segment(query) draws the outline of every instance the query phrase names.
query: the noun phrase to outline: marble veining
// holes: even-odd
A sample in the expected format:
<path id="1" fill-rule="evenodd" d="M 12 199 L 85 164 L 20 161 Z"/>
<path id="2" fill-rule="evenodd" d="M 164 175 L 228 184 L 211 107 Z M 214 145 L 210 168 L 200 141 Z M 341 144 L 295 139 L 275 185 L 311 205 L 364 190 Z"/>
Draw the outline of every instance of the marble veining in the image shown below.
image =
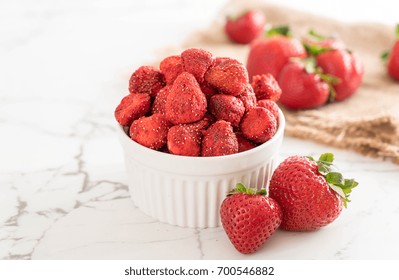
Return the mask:
<path id="1" fill-rule="evenodd" d="M 207 24 L 226 1 L 187 1 L 177 0 L 159 1 L 121 1 L 116 4 L 111 1 L 98 2 L 90 0 L 72 2 L 43 0 L 38 5 L 30 1 L 6 2 L 0 11 L 0 131 L 0 259 L 399 259 L 399 209 L 398 196 L 399 166 L 389 162 L 364 157 L 347 151 L 334 149 L 298 139 L 285 138 L 278 159 L 280 161 L 293 154 L 318 156 L 321 152 L 330 151 L 335 153 L 337 162 L 348 177 L 356 177 L 361 184 L 353 192 L 351 204 L 332 225 L 316 232 L 304 233 L 277 231 L 259 252 L 248 256 L 238 253 L 231 245 L 222 228 L 194 229 L 176 227 L 161 223 L 144 214 L 132 203 L 128 190 L 122 152 L 117 137 L 113 111 L 122 96 L 127 95 L 127 83 L 130 73 L 139 66 L 151 60 L 160 46 L 175 44 L 195 29 Z M 205 11 L 200 18 L 198 9 Z M 150 20 L 149 15 L 157 15 Z"/>

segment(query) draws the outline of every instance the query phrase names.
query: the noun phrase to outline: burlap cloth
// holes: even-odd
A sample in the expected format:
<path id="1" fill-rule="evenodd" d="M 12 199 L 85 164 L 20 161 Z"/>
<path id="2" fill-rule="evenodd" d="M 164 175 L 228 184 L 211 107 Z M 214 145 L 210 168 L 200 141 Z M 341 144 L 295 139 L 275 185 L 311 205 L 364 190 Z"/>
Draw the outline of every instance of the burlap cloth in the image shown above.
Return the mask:
<path id="1" fill-rule="evenodd" d="M 291 111 L 283 110 L 287 121 L 286 135 L 310 140 L 340 148 L 351 149 L 364 155 L 389 159 L 399 165 L 399 82 L 394 82 L 387 76 L 385 68 L 380 59 L 380 54 L 391 47 L 394 41 L 394 27 L 380 24 L 363 22 L 359 23 L 353 23 L 341 22 L 280 6 L 273 5 L 264 1 L 252 0 L 245 1 L 231 0 L 222 10 L 220 14 L 210 26 L 204 30 L 194 32 L 181 46 L 164 49 L 160 52 L 160 57 L 173 54 L 178 54 L 183 50 L 190 47 L 205 48 L 217 56 L 226 56 L 236 58 L 245 64 L 249 47 L 229 42 L 223 30 L 224 19 L 227 14 L 235 13 L 250 8 L 256 8 L 262 10 L 266 16 L 267 22 L 273 25 L 288 24 L 296 36 L 304 36 L 311 27 L 321 34 L 333 34 L 344 41 L 349 48 L 360 56 L 365 66 L 365 73 L 362 85 L 354 96 L 342 102 L 330 104 L 316 110 Z"/>

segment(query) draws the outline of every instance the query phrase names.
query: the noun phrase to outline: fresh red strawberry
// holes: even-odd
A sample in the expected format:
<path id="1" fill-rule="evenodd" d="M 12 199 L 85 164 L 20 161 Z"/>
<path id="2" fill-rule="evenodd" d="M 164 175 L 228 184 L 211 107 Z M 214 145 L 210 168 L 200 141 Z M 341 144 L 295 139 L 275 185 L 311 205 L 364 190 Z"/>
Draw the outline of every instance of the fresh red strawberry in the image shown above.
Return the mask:
<path id="1" fill-rule="evenodd" d="M 190 48 L 182 52 L 181 55 L 183 70 L 192 74 L 200 84 L 203 81 L 205 72 L 209 69 L 209 67 L 213 65 L 214 61 L 213 55 L 209 52 L 203 49 L 194 48 Z"/>
<path id="2" fill-rule="evenodd" d="M 316 61 L 317 67 L 321 70 L 323 74 L 335 77 L 335 83 L 331 84 L 330 101 L 341 101 L 353 95 L 361 84 L 364 71 L 362 62 L 358 56 L 355 53 L 348 51 L 343 43 L 337 39 L 320 35 L 313 31 L 309 32 L 310 39 L 306 38 L 303 40 L 304 46 L 307 51 L 308 55 L 314 57 Z"/>
<path id="3" fill-rule="evenodd" d="M 230 123 L 223 120 L 218 120 L 209 127 L 204 133 L 202 143 L 202 147 L 201 156 L 221 156 L 226 155 L 233 154 L 238 152 L 238 144 L 237 139 L 233 131 L 233 128 Z"/>
<path id="4" fill-rule="evenodd" d="M 132 122 L 129 132 L 131 139 L 142 145 L 152 149 L 158 150 L 162 148 L 166 143 L 168 130 L 170 126 L 169 122 L 165 118 L 165 117 L 159 114 L 155 114 L 147 117 L 142 117 Z"/>
<path id="5" fill-rule="evenodd" d="M 280 225 L 282 221 L 282 210 L 275 200 L 266 196 L 266 190 L 262 189 L 258 191 L 251 188 L 246 188 L 243 184 L 239 183 L 235 187 L 224 200 L 220 208 L 220 213 L 222 225 L 227 235 L 231 242 L 238 251 L 244 254 L 249 254 L 254 252 L 259 249 L 276 230 Z"/>
<path id="6" fill-rule="evenodd" d="M 283 229 L 291 231 L 307 231 L 316 230 L 331 223 L 338 217 L 342 210 L 343 205 L 346 207 L 347 202 L 349 202 L 348 196 L 352 189 L 359 184 L 352 179 L 344 179 L 341 173 L 339 173 L 333 164 L 334 157 L 332 153 L 327 153 L 320 156 L 319 160 L 315 161 L 312 157 L 294 156 L 289 157 L 280 164 L 274 172 L 270 181 L 269 194 L 281 207 L 283 212 L 283 220 L 281 226 Z"/>
<path id="7" fill-rule="evenodd" d="M 177 55 L 173 55 L 175 56 L 171 56 L 167 57 L 160 62 L 160 69 L 163 74 L 164 74 L 165 80 L 168 85 L 172 84 L 177 77 L 177 76 L 183 72 L 183 68 L 181 56 Z"/>
<path id="8" fill-rule="evenodd" d="M 279 117 L 279 108 L 276 102 L 267 99 L 263 99 L 258 101 L 257 104 L 258 107 L 262 107 L 270 111 L 273 115 L 277 121 L 278 123 Z"/>
<path id="9" fill-rule="evenodd" d="M 356 54 L 348 51 L 344 49 L 339 49 L 337 50 L 332 50 L 326 51 L 321 53 L 316 56 L 317 65 L 322 69 L 324 73 L 338 78 L 338 82 L 333 86 L 335 91 L 335 96 L 333 96 L 333 100 L 337 101 L 341 101 L 346 99 L 354 94 L 362 82 L 364 71 L 363 63 Z"/>
<path id="10" fill-rule="evenodd" d="M 262 32 L 266 22 L 264 14 L 260 11 L 256 10 L 250 10 L 241 15 L 237 17 L 228 16 L 225 25 L 225 31 L 228 37 L 234 42 L 241 44 L 247 44 L 249 43 L 259 36 Z"/>
<path id="11" fill-rule="evenodd" d="M 120 103 L 117 107 L 114 114 L 116 119 L 120 125 L 125 126 L 130 126 L 132 122 L 136 119 L 145 115 L 149 110 L 151 102 L 150 100 L 150 96 L 146 94 L 133 93 L 126 96 L 122 99 Z"/>
<path id="12" fill-rule="evenodd" d="M 396 40 L 393 46 L 390 51 L 384 53 L 382 57 L 382 58 L 387 60 L 387 69 L 388 73 L 392 79 L 397 80 L 399 80 L 399 23 L 396 27 Z"/>
<path id="13" fill-rule="evenodd" d="M 233 127 L 238 127 L 241 120 L 245 112 L 245 108 L 243 102 L 238 98 L 231 95 L 221 94 L 217 94 L 210 97 L 209 110 L 218 120 L 223 120 L 227 121 L 231 123 Z"/>
<path id="14" fill-rule="evenodd" d="M 194 76 L 187 72 L 183 72 L 177 77 L 170 90 L 166 100 L 165 109 L 165 113 L 167 118 L 171 123 L 176 124 L 192 123 L 202 119 L 207 111 L 207 102 L 206 98 Z"/>
<path id="15" fill-rule="evenodd" d="M 129 81 L 129 89 L 130 93 L 141 93 L 148 94 L 151 96 L 155 96 L 161 88 L 165 86 L 165 79 L 163 74 L 159 70 L 152 66 L 141 66 L 133 73 Z"/>
<path id="16" fill-rule="evenodd" d="M 249 81 L 247 71 L 244 65 L 238 61 L 234 59 L 223 58 L 217 61 L 214 66 L 210 67 L 208 71 L 205 74 L 205 81 L 223 93 L 232 95 L 236 96 L 242 93 L 245 89 Z"/>
<path id="17" fill-rule="evenodd" d="M 277 80 L 281 70 L 288 61 L 293 57 L 303 58 L 306 57 L 306 52 L 303 46 L 299 40 L 288 36 L 289 32 L 288 27 L 279 27 L 270 31 L 269 33 L 271 37 L 256 41 L 251 44 L 249 53 L 247 59 L 247 68 L 250 81 L 254 75 L 259 75 L 269 73 Z"/>
<path id="18" fill-rule="evenodd" d="M 292 61 L 285 65 L 280 74 L 278 82 L 282 90 L 282 94 L 279 102 L 288 109 L 309 109 L 319 107 L 326 103 L 329 97 L 330 89 L 328 83 L 323 80 L 319 74 L 315 73 L 314 67 L 305 67 L 305 64 L 297 61 Z"/>
<path id="19" fill-rule="evenodd" d="M 272 113 L 268 110 L 264 108 L 260 107 L 255 107 L 246 112 L 240 124 L 240 128 L 244 136 L 248 139 L 256 143 L 263 143 L 267 141 L 273 137 L 277 130 L 277 122 L 275 118 Z"/>
<path id="20" fill-rule="evenodd" d="M 282 92 L 280 87 L 276 80 L 270 73 L 260 75 L 256 75 L 252 77 L 252 86 L 256 96 L 257 100 L 268 99 L 277 102 L 280 98 Z"/>

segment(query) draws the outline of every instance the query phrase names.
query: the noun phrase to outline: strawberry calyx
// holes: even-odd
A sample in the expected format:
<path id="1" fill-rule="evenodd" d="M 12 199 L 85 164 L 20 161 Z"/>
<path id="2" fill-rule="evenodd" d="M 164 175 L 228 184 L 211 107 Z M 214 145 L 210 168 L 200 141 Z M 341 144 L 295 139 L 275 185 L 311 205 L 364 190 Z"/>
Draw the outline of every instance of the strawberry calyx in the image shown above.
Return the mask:
<path id="1" fill-rule="evenodd" d="M 292 37 L 292 34 L 289 26 L 288 25 L 284 25 L 273 27 L 273 26 L 269 24 L 266 26 L 265 35 L 268 38 L 278 35 L 281 35 L 287 37 Z"/>
<path id="2" fill-rule="evenodd" d="M 383 52 L 380 56 L 381 60 L 384 62 L 382 63 L 386 63 L 390 54 L 390 51 L 387 50 Z"/>
<path id="3" fill-rule="evenodd" d="M 308 32 L 308 35 L 314 39 L 316 39 L 318 41 L 323 41 L 332 37 L 328 37 L 317 32 L 312 29 L 311 28 Z"/>
<path id="4" fill-rule="evenodd" d="M 304 64 L 305 71 L 308 73 L 314 74 L 318 75 L 321 79 L 323 81 L 328 84 L 329 90 L 329 101 L 332 102 L 334 101 L 336 94 L 334 87 L 336 84 L 340 83 L 340 79 L 337 77 L 323 72 L 322 68 L 317 66 L 316 60 L 314 56 L 310 56 L 306 58 L 301 60 Z"/>
<path id="5" fill-rule="evenodd" d="M 353 179 L 348 179 L 344 178 L 342 174 L 338 171 L 335 165 L 333 164 L 334 156 L 332 153 L 325 153 L 320 156 L 318 160 L 316 160 L 310 156 L 307 157 L 308 159 L 317 163 L 319 173 L 324 176 L 326 180 L 329 185 L 336 193 L 342 197 L 344 206 L 346 209 L 348 201 L 350 203 L 349 196 L 353 188 L 354 188 L 359 184 Z"/>
<path id="6" fill-rule="evenodd" d="M 312 56 L 316 56 L 322 53 L 332 50 L 334 50 L 334 48 L 326 47 L 323 46 L 318 44 L 313 44 L 303 43 L 303 45 L 307 53 Z"/>
<path id="7" fill-rule="evenodd" d="M 390 51 L 388 50 L 386 50 L 381 53 L 380 57 L 383 62 L 383 63 L 387 63 L 388 59 L 390 55 Z M 395 37 L 398 41 L 399 39 L 399 24 L 397 24 L 395 28 Z"/>
<path id="8" fill-rule="evenodd" d="M 237 183 L 234 189 L 229 192 L 227 196 L 232 196 L 230 195 L 238 194 L 242 193 L 250 195 L 262 195 L 266 196 L 267 192 L 266 189 L 262 188 L 263 189 L 258 190 L 254 188 L 247 187 L 243 184 L 241 183 Z"/>

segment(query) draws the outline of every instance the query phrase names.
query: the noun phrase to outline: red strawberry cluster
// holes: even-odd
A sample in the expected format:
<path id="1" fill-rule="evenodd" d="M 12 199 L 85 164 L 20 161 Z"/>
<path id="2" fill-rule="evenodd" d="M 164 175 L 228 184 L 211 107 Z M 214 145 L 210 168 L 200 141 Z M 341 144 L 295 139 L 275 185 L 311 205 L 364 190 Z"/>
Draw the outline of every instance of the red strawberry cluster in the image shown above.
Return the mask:
<path id="1" fill-rule="evenodd" d="M 279 109 L 275 102 L 280 98 L 281 90 L 274 78 L 268 74 L 256 77 L 250 85 L 247 71 L 244 65 L 235 59 L 223 57 L 215 57 L 207 50 L 192 48 L 184 51 L 181 54 L 167 57 L 160 62 L 159 69 L 151 66 L 143 66 L 137 69 L 132 75 L 129 82 L 129 95 L 125 96 L 115 110 L 115 117 L 119 124 L 129 128 L 129 137 L 138 143 L 149 148 L 166 152 L 177 155 L 192 156 L 220 156 L 232 154 L 248 150 L 271 139 L 277 131 Z"/>
<path id="2" fill-rule="evenodd" d="M 316 230 L 333 222 L 347 205 L 349 194 L 359 184 L 353 179 L 345 179 L 333 164 L 334 156 L 330 153 L 324 153 L 317 161 L 311 157 L 292 156 L 283 161 L 275 170 L 270 181 L 269 196 L 268 198 L 264 189 L 258 191 L 246 187 L 239 183 L 223 202 L 220 208 L 221 221 L 227 235 L 232 243 L 239 252 L 246 254 L 254 252 L 261 247 L 272 234 L 280 227 L 285 230 L 292 231 L 311 231 Z"/>
<path id="3" fill-rule="evenodd" d="M 331 37 L 326 37 L 310 31 L 309 36 L 300 40 L 292 37 L 288 27 L 284 26 L 271 29 L 268 33 L 268 38 L 257 40 L 251 44 L 247 60 L 247 66 L 249 77 L 253 82 L 255 75 L 270 73 L 278 82 L 282 90 L 280 104 L 289 109 L 310 109 L 319 107 L 333 101 L 342 101 L 350 97 L 356 92 L 362 81 L 364 71 L 362 62 L 356 54 L 347 50 L 343 42 Z"/>

